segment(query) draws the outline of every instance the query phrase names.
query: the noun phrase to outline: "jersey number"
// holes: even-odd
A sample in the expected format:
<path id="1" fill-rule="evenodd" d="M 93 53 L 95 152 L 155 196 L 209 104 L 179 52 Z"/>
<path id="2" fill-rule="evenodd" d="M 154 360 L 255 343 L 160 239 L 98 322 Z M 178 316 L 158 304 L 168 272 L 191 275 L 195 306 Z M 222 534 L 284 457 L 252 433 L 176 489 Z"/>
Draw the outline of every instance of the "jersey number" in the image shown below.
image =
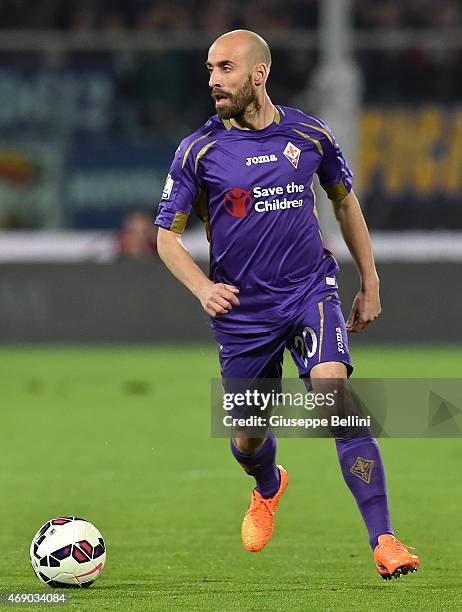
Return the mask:
<path id="1" fill-rule="evenodd" d="M 302 335 L 294 337 L 294 344 L 295 348 L 299 351 L 301 359 L 306 367 L 308 364 L 308 359 L 312 357 L 316 352 L 318 343 L 316 334 L 315 330 L 310 327 L 305 327 L 302 332 Z"/>

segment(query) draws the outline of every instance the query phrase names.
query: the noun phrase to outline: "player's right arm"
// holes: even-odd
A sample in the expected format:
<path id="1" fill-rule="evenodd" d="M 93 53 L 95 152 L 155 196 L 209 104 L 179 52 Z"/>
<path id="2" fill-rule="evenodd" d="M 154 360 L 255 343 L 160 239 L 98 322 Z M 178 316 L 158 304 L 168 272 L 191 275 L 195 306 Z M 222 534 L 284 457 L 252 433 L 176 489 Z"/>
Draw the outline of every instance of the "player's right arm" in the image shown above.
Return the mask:
<path id="1" fill-rule="evenodd" d="M 188 288 L 199 300 L 203 308 L 210 316 L 215 317 L 226 314 L 234 306 L 240 305 L 236 294 L 240 291 L 235 286 L 218 283 L 214 283 L 208 278 L 194 261 L 182 242 L 180 235 L 170 230 L 160 227 L 158 231 L 157 244 L 158 253 L 164 263 L 174 276 Z"/>
<path id="2" fill-rule="evenodd" d="M 182 243 L 181 236 L 185 228 L 192 204 L 200 189 L 200 181 L 196 173 L 197 169 L 193 159 L 192 147 L 186 139 L 180 145 L 177 150 L 164 188 L 155 223 L 159 226 L 157 241 L 157 247 L 159 255 L 167 267 L 177 279 L 181 282 L 198 298 L 205 311 L 212 317 L 224 315 L 235 306 L 240 305 L 236 294 L 240 291 L 234 286 L 221 283 L 214 283 L 208 278 L 194 261 Z"/>

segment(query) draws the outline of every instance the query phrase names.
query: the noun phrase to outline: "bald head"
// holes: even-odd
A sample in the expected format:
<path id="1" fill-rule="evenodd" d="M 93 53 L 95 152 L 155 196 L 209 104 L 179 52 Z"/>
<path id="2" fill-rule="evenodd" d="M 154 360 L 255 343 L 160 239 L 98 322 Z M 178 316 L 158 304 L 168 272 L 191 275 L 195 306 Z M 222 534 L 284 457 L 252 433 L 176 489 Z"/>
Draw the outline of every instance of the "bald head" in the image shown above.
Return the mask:
<path id="1" fill-rule="evenodd" d="M 225 33 L 215 40 L 210 49 L 211 50 L 220 51 L 237 54 L 245 59 L 250 67 L 263 62 L 269 69 L 271 65 L 271 53 L 268 45 L 262 37 L 253 31 L 240 29 Z"/>
<path id="2" fill-rule="evenodd" d="M 267 43 L 256 33 L 246 30 L 235 30 L 220 36 L 210 47 L 206 64 L 210 76 L 209 83 L 217 112 L 224 119 L 243 117 L 249 110 L 257 114 L 267 96 L 265 85 L 269 74 L 271 62 L 271 54 Z"/>

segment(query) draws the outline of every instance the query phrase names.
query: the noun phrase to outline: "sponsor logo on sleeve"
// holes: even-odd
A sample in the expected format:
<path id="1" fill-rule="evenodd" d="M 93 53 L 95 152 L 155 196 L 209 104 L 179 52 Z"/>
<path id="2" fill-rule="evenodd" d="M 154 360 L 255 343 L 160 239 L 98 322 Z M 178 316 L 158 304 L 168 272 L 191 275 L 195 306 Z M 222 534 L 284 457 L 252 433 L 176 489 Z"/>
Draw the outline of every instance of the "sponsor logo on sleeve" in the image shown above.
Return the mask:
<path id="1" fill-rule="evenodd" d="M 168 174 L 167 177 L 163 190 L 162 195 L 162 200 L 168 200 L 170 197 L 174 183 L 174 182 L 170 174 Z"/>

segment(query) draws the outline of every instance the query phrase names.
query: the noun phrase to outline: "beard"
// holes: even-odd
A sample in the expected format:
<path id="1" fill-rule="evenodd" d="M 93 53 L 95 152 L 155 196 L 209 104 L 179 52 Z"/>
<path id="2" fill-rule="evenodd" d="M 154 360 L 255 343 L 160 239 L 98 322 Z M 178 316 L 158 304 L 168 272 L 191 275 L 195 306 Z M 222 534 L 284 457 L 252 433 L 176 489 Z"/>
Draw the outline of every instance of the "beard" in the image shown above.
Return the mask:
<path id="1" fill-rule="evenodd" d="M 217 112 L 221 119 L 229 119 L 233 118 L 238 119 L 243 117 L 246 112 L 259 112 L 261 107 L 254 87 L 252 83 L 252 78 L 250 74 L 242 87 L 234 94 L 225 94 L 229 103 L 227 107 L 217 109 Z"/>

